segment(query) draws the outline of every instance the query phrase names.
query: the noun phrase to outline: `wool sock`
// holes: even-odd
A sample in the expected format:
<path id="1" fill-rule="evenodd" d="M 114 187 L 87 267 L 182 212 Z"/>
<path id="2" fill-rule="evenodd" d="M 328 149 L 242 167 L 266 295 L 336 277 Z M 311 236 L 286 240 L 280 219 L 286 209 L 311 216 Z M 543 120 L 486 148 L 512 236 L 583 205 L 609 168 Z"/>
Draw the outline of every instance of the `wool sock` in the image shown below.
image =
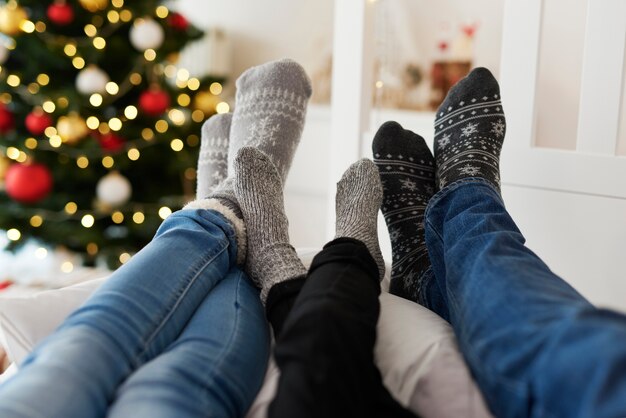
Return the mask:
<path id="1" fill-rule="evenodd" d="M 361 159 L 350 166 L 337 184 L 336 203 L 336 238 L 345 237 L 356 239 L 363 242 L 378 265 L 380 279 L 384 278 L 385 266 L 378 242 L 377 223 L 377 215 L 383 199 L 383 191 L 377 167 L 370 159 Z"/>
<path id="2" fill-rule="evenodd" d="M 228 113 L 224 114 L 217 114 L 208 119 L 202 127 L 200 149 L 197 170 L 197 181 L 196 198 L 200 199 L 208 197 L 219 183 L 226 179 L 228 172 L 227 167 L 229 136 L 232 114 Z"/>
<path id="3" fill-rule="evenodd" d="M 238 246 L 238 264 L 242 263 L 246 255 L 246 232 L 243 222 L 243 215 L 235 194 L 234 163 L 235 156 L 240 148 L 247 145 L 259 148 L 268 155 L 273 164 L 278 167 L 281 191 L 302 133 L 308 100 L 312 94 L 310 82 L 303 68 L 293 60 L 279 60 L 251 68 L 243 73 L 236 82 L 237 90 L 235 111 L 229 121 L 218 118 L 214 126 L 209 119 L 207 129 L 215 127 L 215 133 L 221 137 L 229 122 L 227 162 L 227 171 L 229 175 L 207 194 L 203 193 L 210 188 L 210 181 L 198 186 L 198 200 L 189 203 L 185 208 L 190 209 L 199 208 L 219 210 L 231 223 L 236 231 Z M 199 177 L 201 166 L 199 161 Z"/>
<path id="4" fill-rule="evenodd" d="M 197 173 L 197 181 L 196 200 L 188 203 L 183 209 L 195 209 L 214 210 L 221 213 L 229 222 L 234 229 L 237 242 L 237 264 L 242 265 L 245 259 L 247 241 L 245 227 L 242 214 L 232 190 L 233 178 L 227 177 L 228 171 L 227 159 L 228 155 L 229 131 L 233 114 L 218 114 L 207 120 L 202 127 L 202 134 Z M 221 189 L 220 193 L 215 192 Z"/>
<path id="5" fill-rule="evenodd" d="M 237 95 L 229 135 L 228 164 L 228 172 L 232 173 L 234 169 L 234 160 L 239 149 L 244 146 L 252 146 L 264 152 L 278 169 L 282 187 L 284 183 L 294 155 L 300 140 L 305 118 L 308 100 L 312 92 L 310 81 L 303 68 L 295 61 L 284 59 L 249 68 L 236 81 Z M 233 178 L 226 178 L 209 197 L 217 198 L 239 216 L 241 215 L 233 189 L 234 183 Z"/>
<path id="6" fill-rule="evenodd" d="M 308 100 L 311 95 L 311 83 L 304 69 L 295 61 L 283 59 L 251 68 L 244 72 L 236 82 L 236 103 L 230 131 L 229 168 L 231 168 L 238 150 L 243 146 L 252 146 L 258 148 L 270 157 L 271 161 L 277 167 L 283 186 L 299 142 L 304 124 Z"/>
<path id="7" fill-rule="evenodd" d="M 288 280 L 306 276 L 306 270 L 289 241 L 288 222 L 284 209 L 282 181 L 279 173 L 268 155 L 253 147 L 241 147 L 234 160 L 234 192 L 241 208 L 247 229 L 248 244 L 246 264 L 246 270 L 254 282 L 261 290 L 261 300 L 265 306 L 269 291 L 275 284 Z"/>
<path id="8" fill-rule="evenodd" d="M 500 186 L 499 157 L 505 134 L 506 127 L 498 83 L 489 70 L 482 68 L 476 68 L 466 77 L 453 86 L 437 112 L 435 124 L 435 139 L 434 146 L 437 169 L 437 179 L 439 189 L 461 178 L 478 177 L 487 180 L 499 190 Z"/>
<path id="9" fill-rule="evenodd" d="M 430 266 L 425 240 L 424 225 L 424 215 L 427 204 L 435 190 L 435 161 L 432 154 L 423 138 L 409 130 L 403 129 L 401 125 L 395 122 L 386 122 L 379 129 L 374 138 L 372 146 L 375 163 L 378 167 L 384 192 L 382 210 L 389 232 L 392 248 L 392 266 L 389 292 L 412 301 L 418 302 L 422 275 Z"/>

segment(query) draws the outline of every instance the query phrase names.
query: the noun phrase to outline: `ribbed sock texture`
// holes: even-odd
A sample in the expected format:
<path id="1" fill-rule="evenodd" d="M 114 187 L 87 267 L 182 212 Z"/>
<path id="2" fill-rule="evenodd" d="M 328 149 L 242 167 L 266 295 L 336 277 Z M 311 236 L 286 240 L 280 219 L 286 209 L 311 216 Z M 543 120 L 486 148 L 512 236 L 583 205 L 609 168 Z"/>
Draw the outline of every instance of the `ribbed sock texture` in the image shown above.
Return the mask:
<path id="1" fill-rule="evenodd" d="M 377 167 L 370 159 L 361 159 L 349 167 L 337 184 L 336 203 L 336 238 L 345 237 L 357 239 L 365 244 L 378 266 L 380 280 L 384 277 L 385 269 L 384 262 L 378 241 L 377 224 L 377 215 L 382 202 L 383 192 Z"/>
<path id="2" fill-rule="evenodd" d="M 220 200 L 221 203 L 226 206 L 230 209 L 241 219 L 243 219 L 243 215 L 236 197 L 234 190 L 234 175 L 231 170 L 231 174 L 217 186 L 215 190 L 209 195 L 209 198 L 214 198 Z"/>
<path id="3" fill-rule="evenodd" d="M 310 81 L 303 68 L 295 61 L 284 59 L 250 68 L 239 77 L 236 83 L 236 103 L 230 131 L 229 168 L 233 167 L 233 162 L 238 150 L 243 146 L 256 147 L 268 155 L 278 170 L 283 185 L 302 134 L 308 101 L 312 93 Z"/>
<path id="4" fill-rule="evenodd" d="M 208 119 L 204 124 L 201 131 L 201 140 L 197 171 L 197 180 L 196 199 L 202 199 L 208 197 L 222 180 L 225 180 L 228 174 L 228 153 L 229 135 L 232 117 L 232 113 L 217 114 Z"/>
<path id="5" fill-rule="evenodd" d="M 437 179 L 439 189 L 459 179 L 470 177 L 479 177 L 491 182 L 499 191 L 500 185 L 499 158 L 506 128 L 498 83 L 489 70 L 482 68 L 477 68 L 453 87 L 438 110 L 435 123 L 435 139 L 434 146 L 437 169 Z"/>
<path id="6" fill-rule="evenodd" d="M 242 147 L 238 152 L 234 161 L 234 192 L 241 208 L 246 225 L 248 241 L 248 251 L 246 263 L 246 270 L 254 282 L 261 290 L 261 300 L 265 304 L 269 291 L 275 284 L 307 275 L 306 270 L 296 253 L 295 249 L 289 244 L 288 222 L 284 209 L 282 183 L 279 173 L 269 157 L 258 149 L 250 147 Z"/>
<path id="7" fill-rule="evenodd" d="M 435 159 L 422 137 L 404 128 L 396 122 L 386 122 L 379 129 L 374 138 L 372 146 L 374 161 L 379 170 L 383 189 L 383 199 L 382 210 L 389 232 L 392 249 L 392 266 L 389 293 L 417 302 L 421 284 L 421 277 L 430 266 L 430 262 L 425 242 L 424 223 L 424 215 L 427 204 L 435 190 Z"/>

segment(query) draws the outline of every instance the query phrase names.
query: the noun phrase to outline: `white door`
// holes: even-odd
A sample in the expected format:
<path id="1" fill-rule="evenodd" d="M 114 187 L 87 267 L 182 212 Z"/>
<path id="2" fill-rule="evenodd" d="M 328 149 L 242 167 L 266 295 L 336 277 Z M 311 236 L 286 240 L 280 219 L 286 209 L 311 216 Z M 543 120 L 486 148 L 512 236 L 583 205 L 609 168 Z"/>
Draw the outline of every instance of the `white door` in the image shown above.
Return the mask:
<path id="1" fill-rule="evenodd" d="M 626 39 L 626 0 L 583 0 L 570 3 L 585 3 L 585 19 L 580 38 L 584 43 L 580 68 L 569 66 L 561 70 L 580 72 L 580 91 L 577 116 L 568 121 L 554 121 L 556 129 L 548 130 L 557 136 L 559 131 L 574 133 L 575 140 L 569 149 L 550 149 L 538 144 L 561 143 L 563 138 L 549 138 L 537 130 L 538 122 L 544 115 L 539 92 L 541 46 L 550 40 L 542 39 L 542 22 L 553 0 L 507 0 L 505 9 L 501 74 L 502 97 L 507 119 L 507 137 L 503 151 L 502 164 L 505 202 L 528 239 L 529 246 L 547 261 L 548 265 L 596 303 L 626 310 L 626 157 L 618 153 L 625 143 L 623 110 L 625 45 Z M 572 106 L 571 97 L 549 99 L 553 106 Z M 562 42 L 562 48 L 574 48 L 579 46 Z"/>

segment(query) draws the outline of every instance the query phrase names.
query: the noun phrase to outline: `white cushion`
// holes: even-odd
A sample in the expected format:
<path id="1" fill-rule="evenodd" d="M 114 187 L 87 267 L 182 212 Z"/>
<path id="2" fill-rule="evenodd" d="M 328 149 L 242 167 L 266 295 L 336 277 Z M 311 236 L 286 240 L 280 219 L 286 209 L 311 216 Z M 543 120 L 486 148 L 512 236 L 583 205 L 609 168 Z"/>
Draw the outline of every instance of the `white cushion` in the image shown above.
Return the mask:
<path id="1" fill-rule="evenodd" d="M 384 292 L 380 295 L 381 313 L 377 328 L 378 334 L 375 350 L 375 358 L 387 387 L 398 401 L 423 417 L 443 418 L 464 416 L 489 417 L 489 412 L 459 352 L 455 337 L 449 324 L 430 311 L 416 304 Z M 42 292 L 31 297 L 13 298 L 0 298 L 0 341 L 12 361 L 19 365 L 36 344 L 49 334 L 101 284 L 105 281 L 106 277 L 57 290 Z M 267 371 L 264 384 L 246 418 L 264 418 L 269 404 L 274 395 L 279 375 L 279 371 L 272 359 Z M 308 249 L 297 251 L 307 267 L 318 250 Z M 389 283 L 387 276 L 382 288 Z"/>
<path id="2" fill-rule="evenodd" d="M 69 314 L 81 305 L 107 277 L 103 277 L 57 290 L 44 291 L 32 296 L 9 298 L 0 298 L 0 342 L 5 348 L 10 359 L 19 365 L 36 344 L 55 330 Z"/>

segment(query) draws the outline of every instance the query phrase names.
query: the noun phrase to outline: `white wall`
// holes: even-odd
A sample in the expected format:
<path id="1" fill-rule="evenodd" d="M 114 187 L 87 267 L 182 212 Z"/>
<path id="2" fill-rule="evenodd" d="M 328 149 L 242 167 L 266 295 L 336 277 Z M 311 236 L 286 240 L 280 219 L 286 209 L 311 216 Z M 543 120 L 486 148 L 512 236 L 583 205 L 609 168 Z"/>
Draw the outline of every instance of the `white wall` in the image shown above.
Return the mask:
<path id="1" fill-rule="evenodd" d="M 442 24 L 449 24 L 453 37 L 458 35 L 460 26 L 466 23 L 476 22 L 478 26 L 474 44 L 474 65 L 488 67 L 496 74 L 499 72 L 500 62 L 501 30 L 504 0 L 440 0 L 436 1 L 428 0 L 386 0 L 394 5 L 390 25 L 399 27 L 396 32 L 402 36 L 397 40 L 402 55 L 411 55 L 411 49 L 415 50 L 414 54 L 421 56 L 429 63 L 437 56 L 437 43 L 442 35 Z"/>
<path id="2" fill-rule="evenodd" d="M 617 143 L 617 154 L 620 155 L 626 156 L 626 64 L 624 67 L 624 75 L 622 78 L 622 98 L 620 123 L 620 127 L 618 135 L 619 140 Z M 626 62 L 626 49 L 624 52 L 624 62 Z"/>
<path id="3" fill-rule="evenodd" d="M 232 81 L 247 68 L 276 58 L 289 57 L 298 61 L 311 73 L 322 65 L 327 55 L 331 53 L 333 26 L 333 0 L 307 0 L 303 1 L 285 0 L 179 0 L 173 5 L 194 23 L 202 28 L 218 26 L 225 29 L 231 38 L 233 46 Z M 436 2 L 429 0 L 374 0 L 379 2 L 378 12 L 384 15 L 386 29 L 375 36 L 392 50 L 396 61 L 418 60 L 429 65 L 436 55 L 436 46 L 441 36 L 441 23 L 448 22 L 455 35 L 463 22 L 476 21 L 479 25 L 475 46 L 475 65 L 489 66 L 496 74 L 499 69 L 500 34 L 503 0 L 440 0 Z"/>
<path id="4" fill-rule="evenodd" d="M 225 29 L 231 39 L 233 48 L 232 65 L 232 78 L 233 82 L 246 68 L 272 60 L 287 57 L 294 59 L 310 71 L 319 65 L 319 51 L 329 51 L 332 39 L 333 23 L 333 0 L 296 1 L 290 0 L 179 0 L 173 5 L 200 28 L 219 27 Z"/>

